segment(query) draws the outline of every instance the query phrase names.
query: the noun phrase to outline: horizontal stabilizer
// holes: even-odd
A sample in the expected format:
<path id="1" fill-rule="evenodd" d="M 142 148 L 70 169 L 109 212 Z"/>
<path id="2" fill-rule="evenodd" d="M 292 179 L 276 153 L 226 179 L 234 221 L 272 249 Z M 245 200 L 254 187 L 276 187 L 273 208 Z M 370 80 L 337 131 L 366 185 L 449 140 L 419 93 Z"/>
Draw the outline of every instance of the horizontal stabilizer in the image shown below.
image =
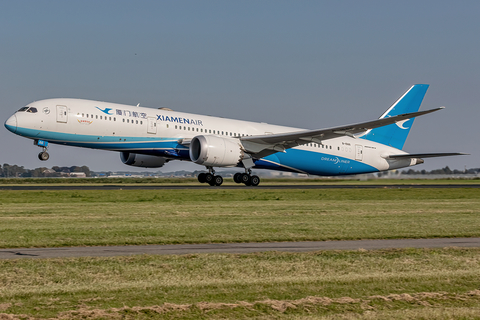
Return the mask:
<path id="1" fill-rule="evenodd" d="M 469 155 L 465 153 L 425 153 L 421 154 L 406 154 L 394 155 L 390 155 L 386 158 L 389 159 L 398 159 L 417 158 L 426 158 L 441 157 L 450 156 L 467 155 Z"/>

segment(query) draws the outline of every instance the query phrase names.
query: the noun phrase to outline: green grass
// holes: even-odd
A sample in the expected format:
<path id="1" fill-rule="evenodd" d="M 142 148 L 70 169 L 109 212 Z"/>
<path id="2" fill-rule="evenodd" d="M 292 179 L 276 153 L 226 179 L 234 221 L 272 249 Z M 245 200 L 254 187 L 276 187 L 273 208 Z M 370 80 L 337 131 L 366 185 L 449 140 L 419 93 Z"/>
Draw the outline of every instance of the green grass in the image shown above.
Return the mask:
<path id="1" fill-rule="evenodd" d="M 0 260 L 0 318 L 125 319 L 375 319 L 480 319 L 480 249 L 449 248 L 360 251 L 327 251 L 307 253 L 210 254 L 175 256 L 146 255 L 104 258 L 28 259 Z M 433 189 L 285 190 L 244 189 L 234 190 L 214 189 L 190 190 L 0 191 L 0 247 L 40 247 L 130 244 L 316 240 L 449 237 L 467 237 L 480 236 L 480 190 L 472 188 Z"/>
<path id="2" fill-rule="evenodd" d="M 358 315 L 387 315 L 400 318 L 405 309 L 414 314 L 426 313 L 425 308 L 434 306 L 437 310 L 444 308 L 464 313 L 473 308 L 480 309 L 480 292 L 478 282 L 480 271 L 480 249 L 438 249 L 432 250 L 409 249 L 364 252 L 356 251 L 300 253 L 264 253 L 243 255 L 219 254 L 177 256 L 140 256 L 109 258 L 95 258 L 0 260 L 0 304 L 8 314 L 74 318 L 110 318 L 114 317 L 183 319 L 214 318 L 230 318 L 241 319 L 259 316 L 281 318 L 343 315 L 347 313 Z"/>
<path id="3" fill-rule="evenodd" d="M 232 190 L 218 189 L 196 190 L 114 190 L 74 191 L 0 191 L 0 248 L 145 244 L 202 243 L 363 239 L 447 237 L 480 237 L 480 189 L 459 189 L 393 189 L 333 190 L 264 190 L 254 189 Z"/>

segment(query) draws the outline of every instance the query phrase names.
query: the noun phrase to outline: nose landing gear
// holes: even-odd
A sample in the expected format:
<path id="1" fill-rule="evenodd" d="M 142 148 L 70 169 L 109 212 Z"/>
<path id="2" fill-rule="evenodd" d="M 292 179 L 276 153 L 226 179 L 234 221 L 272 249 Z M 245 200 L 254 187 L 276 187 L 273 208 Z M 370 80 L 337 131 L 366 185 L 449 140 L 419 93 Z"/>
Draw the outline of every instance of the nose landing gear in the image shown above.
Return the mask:
<path id="1" fill-rule="evenodd" d="M 46 153 L 46 147 L 43 151 L 38 154 L 38 156 L 39 160 L 43 161 L 47 161 L 49 159 L 49 155 L 47 151 Z"/>
<path id="2" fill-rule="evenodd" d="M 48 142 L 43 140 L 36 140 L 35 139 L 34 144 L 42 148 L 42 150 L 38 155 L 38 159 L 42 161 L 45 161 L 49 159 L 49 155 L 47 151 L 48 146 Z"/>

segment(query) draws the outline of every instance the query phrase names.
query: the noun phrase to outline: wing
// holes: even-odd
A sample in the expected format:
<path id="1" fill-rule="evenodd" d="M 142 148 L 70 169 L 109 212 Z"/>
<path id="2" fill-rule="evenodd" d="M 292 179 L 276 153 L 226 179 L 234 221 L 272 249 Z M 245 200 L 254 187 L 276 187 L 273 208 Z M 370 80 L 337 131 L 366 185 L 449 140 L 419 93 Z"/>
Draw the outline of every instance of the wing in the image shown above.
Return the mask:
<path id="1" fill-rule="evenodd" d="M 453 156 L 464 155 L 468 155 L 470 154 L 462 153 L 425 153 L 421 154 L 409 154 L 389 155 L 385 158 L 388 159 L 398 159 L 417 158 L 427 158 L 440 157 Z"/>
<path id="2" fill-rule="evenodd" d="M 287 149 L 313 142 L 318 143 L 322 143 L 322 141 L 343 136 L 349 136 L 353 137 L 357 134 L 363 133 L 371 129 L 397 123 L 419 116 L 431 113 L 443 109 L 443 107 L 424 111 L 409 113 L 399 115 L 365 122 L 341 126 L 324 129 L 308 130 L 287 133 L 253 136 L 241 137 L 240 139 L 246 152 L 257 158 L 261 158 L 277 152 L 283 152 Z"/>

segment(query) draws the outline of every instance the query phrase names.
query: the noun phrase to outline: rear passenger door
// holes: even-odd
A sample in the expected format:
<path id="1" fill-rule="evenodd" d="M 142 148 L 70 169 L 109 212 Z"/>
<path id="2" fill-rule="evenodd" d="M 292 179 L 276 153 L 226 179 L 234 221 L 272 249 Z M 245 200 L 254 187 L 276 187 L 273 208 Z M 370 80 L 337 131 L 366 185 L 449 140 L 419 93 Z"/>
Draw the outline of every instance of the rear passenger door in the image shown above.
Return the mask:
<path id="1" fill-rule="evenodd" d="M 362 161 L 363 159 L 363 146 L 361 145 L 355 145 L 356 154 L 355 159 L 356 160 Z"/>

